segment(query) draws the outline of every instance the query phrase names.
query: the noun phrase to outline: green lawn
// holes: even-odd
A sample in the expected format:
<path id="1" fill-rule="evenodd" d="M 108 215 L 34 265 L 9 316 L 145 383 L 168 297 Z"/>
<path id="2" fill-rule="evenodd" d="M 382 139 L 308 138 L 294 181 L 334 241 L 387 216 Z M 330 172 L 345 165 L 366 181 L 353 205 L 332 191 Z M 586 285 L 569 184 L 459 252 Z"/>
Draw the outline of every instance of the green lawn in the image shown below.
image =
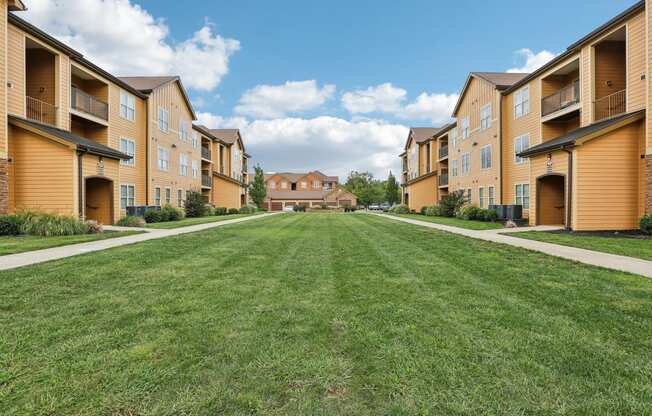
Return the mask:
<path id="1" fill-rule="evenodd" d="M 177 221 L 173 221 L 156 223 L 147 224 L 146 227 L 148 228 L 161 229 L 169 229 L 183 227 L 187 226 L 221 221 L 243 217 L 258 214 L 230 214 L 232 215 L 214 216 L 209 216 L 193 218 L 185 218 L 181 220 Z"/>
<path id="2" fill-rule="evenodd" d="M 529 251 L 494 244 L 369 215 L 313 214 L 276 216 L 180 236 L 161 239 L 0 273 L 0 414 L 159 415 L 559 415 L 643 415 L 652 412 L 652 280 L 591 267 Z"/>
<path id="3" fill-rule="evenodd" d="M 534 240 L 547 242 L 574 247 L 639 258 L 647 260 L 652 260 L 652 239 L 642 239 L 617 237 L 594 236 L 565 233 L 539 232 L 530 231 L 526 232 L 511 233 L 510 236 L 519 237 Z"/>
<path id="4" fill-rule="evenodd" d="M 466 220 L 455 218 L 431 216 L 427 216 L 418 214 L 389 214 L 402 217 L 440 224 L 475 230 L 486 230 L 503 228 L 502 223 Z"/>
<path id="5" fill-rule="evenodd" d="M 135 231 L 115 232 L 108 231 L 98 234 L 90 234 L 66 236 L 47 237 L 33 236 L 4 236 L 0 237 L 0 256 L 55 247 L 100 240 L 111 238 L 121 237 L 140 233 L 140 231 Z"/>

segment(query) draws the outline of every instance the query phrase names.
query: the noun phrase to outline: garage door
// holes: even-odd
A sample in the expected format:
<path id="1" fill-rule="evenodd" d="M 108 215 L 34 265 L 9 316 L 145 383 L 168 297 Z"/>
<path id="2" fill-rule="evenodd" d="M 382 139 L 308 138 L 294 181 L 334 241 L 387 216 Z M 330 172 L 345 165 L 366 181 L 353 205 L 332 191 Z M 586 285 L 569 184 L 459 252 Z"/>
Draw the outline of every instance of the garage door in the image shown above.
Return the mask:
<path id="1" fill-rule="evenodd" d="M 282 202 L 271 202 L 271 205 L 270 210 L 273 211 L 281 211 L 283 207 L 282 204 Z"/>

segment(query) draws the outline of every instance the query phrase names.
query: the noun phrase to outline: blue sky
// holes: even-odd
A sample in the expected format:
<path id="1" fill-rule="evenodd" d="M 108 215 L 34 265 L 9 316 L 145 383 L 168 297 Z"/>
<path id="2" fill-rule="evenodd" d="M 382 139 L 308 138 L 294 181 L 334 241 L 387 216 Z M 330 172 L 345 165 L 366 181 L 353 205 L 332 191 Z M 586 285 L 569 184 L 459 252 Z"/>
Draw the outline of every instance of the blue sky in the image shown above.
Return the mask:
<path id="1" fill-rule="evenodd" d="M 469 71 L 502 71 L 527 66 L 531 69 L 551 58 L 575 40 L 636 2 L 632 0 L 552 1 L 540 2 L 504 1 L 485 2 L 462 0 L 447 2 L 430 0 L 322 1 L 289 0 L 187 1 L 147 0 L 138 1 L 60 0 L 55 4 L 47 0 L 28 0 L 28 18 L 118 75 L 181 73 L 202 121 L 212 127 L 240 127 L 245 134 L 247 149 L 266 171 L 321 169 L 343 177 L 350 169 L 369 170 L 381 177 L 398 168 L 398 158 L 409 126 L 431 126 L 445 122 Z M 145 33 L 142 39 L 133 39 L 133 33 Z"/>

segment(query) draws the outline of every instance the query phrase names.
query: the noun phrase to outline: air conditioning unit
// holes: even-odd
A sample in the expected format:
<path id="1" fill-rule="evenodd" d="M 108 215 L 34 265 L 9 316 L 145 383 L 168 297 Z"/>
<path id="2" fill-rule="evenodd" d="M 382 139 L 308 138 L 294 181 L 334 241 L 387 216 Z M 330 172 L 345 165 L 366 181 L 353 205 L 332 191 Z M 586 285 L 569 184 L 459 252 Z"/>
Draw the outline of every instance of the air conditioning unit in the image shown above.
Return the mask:
<path id="1" fill-rule="evenodd" d="M 143 217 L 146 210 L 160 210 L 161 208 L 160 206 L 152 205 L 153 206 L 142 205 L 140 206 L 128 206 L 126 207 L 126 211 L 127 215 L 132 216 L 138 216 Z"/>

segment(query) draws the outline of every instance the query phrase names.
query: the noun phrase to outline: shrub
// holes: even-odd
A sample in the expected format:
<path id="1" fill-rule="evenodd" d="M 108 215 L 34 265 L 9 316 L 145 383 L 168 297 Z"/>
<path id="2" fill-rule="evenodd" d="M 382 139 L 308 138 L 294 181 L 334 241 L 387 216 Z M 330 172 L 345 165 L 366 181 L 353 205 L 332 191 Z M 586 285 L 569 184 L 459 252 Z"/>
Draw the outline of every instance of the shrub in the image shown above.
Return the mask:
<path id="1" fill-rule="evenodd" d="M 21 230 L 23 222 L 19 216 L 15 215 L 5 215 L 0 217 L 0 235 L 4 236 L 11 235 L 17 235 L 21 234 Z"/>
<path id="2" fill-rule="evenodd" d="M 125 216 L 120 219 L 116 224 L 116 225 L 126 227 L 142 227 L 146 225 L 145 221 L 142 217 L 136 216 Z"/>
<path id="3" fill-rule="evenodd" d="M 239 209 L 235 208 L 232 208 L 228 209 L 228 214 L 230 215 L 234 215 L 239 213 Z"/>
<path id="4" fill-rule="evenodd" d="M 22 223 L 21 228 L 21 233 L 25 234 L 41 236 L 60 236 L 86 234 L 90 231 L 87 224 L 75 217 L 55 214 L 27 212 L 18 215 Z"/>
<path id="5" fill-rule="evenodd" d="M 440 215 L 446 217 L 452 217 L 456 216 L 457 211 L 467 204 L 467 201 L 463 191 L 455 191 L 449 194 L 442 198 L 439 205 L 440 209 Z"/>
<path id="6" fill-rule="evenodd" d="M 400 204 L 395 206 L 390 209 L 390 212 L 398 214 L 409 214 L 410 212 L 410 210 L 408 206 L 404 204 Z"/>
<path id="7" fill-rule="evenodd" d="M 247 206 L 244 206 L 239 209 L 239 213 L 244 214 L 252 214 L 256 212 L 258 207 L 250 205 L 245 205 Z"/>
<path id="8" fill-rule="evenodd" d="M 436 205 L 434 205 L 426 207 L 425 214 L 427 216 L 440 216 L 440 207 Z"/>
<path id="9" fill-rule="evenodd" d="M 484 211 L 484 221 L 493 222 L 497 221 L 498 219 L 498 214 L 496 210 L 494 209 L 487 209 L 485 210 Z"/>
<path id="10" fill-rule="evenodd" d="M 225 207 L 216 207 L 214 210 L 214 215 L 219 216 L 228 214 L 227 213 L 227 208 Z"/>
<path id="11" fill-rule="evenodd" d="M 102 233 L 103 231 L 103 227 L 101 224 L 94 220 L 87 220 L 85 223 L 88 228 L 88 232 L 89 234 L 93 234 Z"/>
<path id="12" fill-rule="evenodd" d="M 639 223 L 640 227 L 640 230 L 645 234 L 652 235 L 652 214 L 646 214 L 641 218 Z"/>
<path id="13" fill-rule="evenodd" d="M 306 207 L 302 205 L 294 205 L 293 207 L 293 211 L 296 212 L 304 212 L 306 211 Z"/>
<path id="14" fill-rule="evenodd" d="M 475 206 L 469 205 L 465 205 L 458 209 L 455 216 L 460 219 L 471 220 L 479 220 L 484 221 L 484 213 L 482 209 Z"/>
<path id="15" fill-rule="evenodd" d="M 428 207 L 426 206 L 422 206 L 419 212 L 421 214 L 419 215 L 424 215 L 424 216 L 426 215 L 426 211 Z"/>
<path id="16" fill-rule="evenodd" d="M 165 221 L 167 221 L 167 219 L 163 219 L 164 217 L 161 210 L 149 209 L 144 212 L 144 216 L 143 217 L 146 223 L 155 223 Z"/>
<path id="17" fill-rule="evenodd" d="M 174 207 L 169 204 L 165 204 L 160 211 L 160 222 L 173 221 L 178 221 L 184 217 L 184 211 L 179 208 Z"/>
<path id="18" fill-rule="evenodd" d="M 208 216 L 213 216 L 214 214 L 215 208 L 212 206 L 208 204 L 206 204 L 205 207 L 205 215 Z"/>
<path id="19" fill-rule="evenodd" d="M 185 209 L 185 213 L 187 217 L 200 217 L 206 215 L 206 205 L 200 192 L 192 190 L 186 191 Z"/>
<path id="20" fill-rule="evenodd" d="M 357 208 L 356 206 L 344 206 L 344 212 L 354 212 L 358 209 Z"/>

